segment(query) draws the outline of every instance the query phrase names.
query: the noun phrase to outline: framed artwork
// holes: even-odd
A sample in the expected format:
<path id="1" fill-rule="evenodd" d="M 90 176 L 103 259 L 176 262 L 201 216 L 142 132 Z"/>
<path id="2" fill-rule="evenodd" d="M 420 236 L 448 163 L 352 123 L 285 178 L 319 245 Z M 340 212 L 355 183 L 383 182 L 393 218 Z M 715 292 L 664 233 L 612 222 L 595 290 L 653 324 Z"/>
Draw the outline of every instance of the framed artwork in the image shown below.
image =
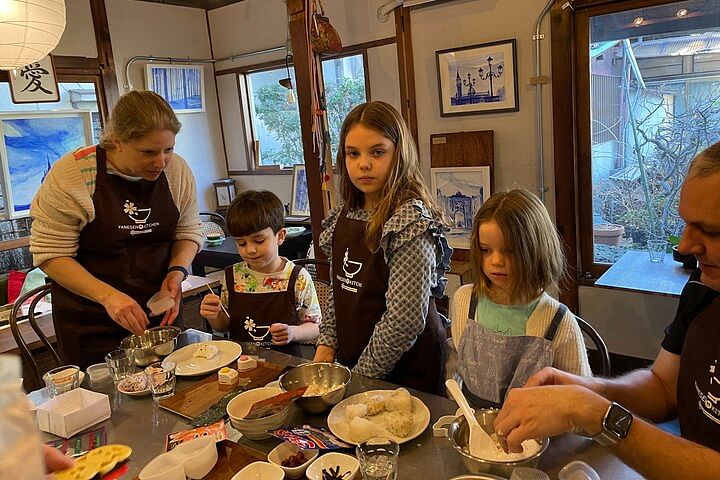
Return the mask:
<path id="1" fill-rule="evenodd" d="M 519 110 L 516 47 L 516 39 L 500 41 L 436 51 L 441 116 L 445 116 L 508 112 L 514 112 Z"/>
<path id="2" fill-rule="evenodd" d="M 40 185 L 57 159 L 69 152 L 81 147 L 92 144 L 91 112 L 18 112 L 0 115 L 0 154 L 3 170 L 3 180 L 6 196 L 6 205 L 9 217 L 28 216 L 30 204 Z"/>
<path id="3" fill-rule="evenodd" d="M 204 75 L 203 65 L 178 65 L 150 63 L 146 65 L 146 71 L 147 89 L 155 92 L 167 100 L 175 112 L 182 113 L 205 112 Z"/>
<path id="4" fill-rule="evenodd" d="M 17 104 L 30 103 L 38 103 L 57 102 L 61 99 L 54 65 L 51 54 L 36 62 L 15 70 L 8 71 L 10 90 L 13 103 Z"/>
<path id="5" fill-rule="evenodd" d="M 307 181 L 305 166 L 304 164 L 297 164 L 293 166 L 293 170 L 290 213 L 291 216 L 310 216 L 310 212 Z"/>
<path id="6" fill-rule="evenodd" d="M 491 193 L 490 166 L 479 166 L 477 167 L 445 167 L 431 168 L 431 185 L 438 204 L 451 222 L 450 231 L 446 234 L 450 245 L 455 248 L 469 249 L 473 220 L 477 211 Z"/>

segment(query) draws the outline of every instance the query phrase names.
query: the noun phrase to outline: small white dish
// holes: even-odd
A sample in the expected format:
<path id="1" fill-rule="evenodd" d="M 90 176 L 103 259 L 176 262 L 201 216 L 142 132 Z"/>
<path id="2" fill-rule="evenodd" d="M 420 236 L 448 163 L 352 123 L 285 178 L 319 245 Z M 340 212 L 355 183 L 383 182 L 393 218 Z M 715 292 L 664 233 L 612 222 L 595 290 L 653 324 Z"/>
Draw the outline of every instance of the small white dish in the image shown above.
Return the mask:
<path id="1" fill-rule="evenodd" d="M 151 391 L 149 384 L 147 382 L 144 372 L 138 372 L 120 381 L 117 385 L 117 390 L 122 393 L 127 395 L 134 396 L 143 396 L 149 394 Z M 145 381 L 146 388 L 141 390 L 134 390 L 127 387 L 134 378 L 138 381 Z"/>
<path id="2" fill-rule="evenodd" d="M 139 480 L 186 480 L 185 472 L 182 460 L 175 456 L 169 453 L 163 453 L 152 460 L 142 469 L 138 476 Z"/>
<path id="3" fill-rule="evenodd" d="M 171 308 L 175 305 L 175 300 L 169 296 L 167 292 L 159 291 L 150 298 L 147 303 L 147 306 L 150 310 L 152 315 L 155 316 L 159 315 L 165 312 Z"/>
<path id="4" fill-rule="evenodd" d="M 342 478 L 353 479 L 359 470 L 359 461 L 354 457 L 346 454 L 335 452 L 329 452 L 319 457 L 307 468 L 306 475 L 309 480 L 322 480 L 323 476 L 322 469 L 328 470 L 339 466 L 340 475 L 349 472 L 349 474 Z"/>
<path id="5" fill-rule="evenodd" d="M 206 476 L 213 468 L 217 462 L 218 458 L 218 453 L 214 436 L 204 436 L 179 444 L 169 453 L 179 458 L 183 463 L 185 471 L 185 475 L 191 479 L 199 480 Z"/>
<path id="6" fill-rule="evenodd" d="M 268 461 L 282 468 L 287 478 L 294 479 L 301 478 L 309 466 L 317 457 L 319 453 L 319 449 L 301 449 L 295 445 L 289 442 L 283 442 L 270 451 L 268 455 Z M 300 451 L 302 451 L 306 459 L 304 463 L 295 467 L 287 467 L 282 465 L 282 462 L 291 456 L 295 455 Z"/>
<path id="7" fill-rule="evenodd" d="M 233 476 L 231 480 L 255 480 L 259 479 L 266 480 L 283 480 L 285 473 L 281 468 L 271 463 L 258 461 L 250 464 L 245 467 Z"/>

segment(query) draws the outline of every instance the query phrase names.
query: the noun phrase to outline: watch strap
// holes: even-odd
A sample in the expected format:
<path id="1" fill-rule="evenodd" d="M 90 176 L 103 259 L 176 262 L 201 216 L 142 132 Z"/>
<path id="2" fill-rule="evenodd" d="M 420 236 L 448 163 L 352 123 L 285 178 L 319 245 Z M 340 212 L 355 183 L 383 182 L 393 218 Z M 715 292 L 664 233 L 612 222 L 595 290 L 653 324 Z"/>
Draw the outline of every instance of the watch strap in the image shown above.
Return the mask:
<path id="1" fill-rule="evenodd" d="M 178 265 L 173 265 L 175 266 L 170 266 L 167 271 L 169 273 L 174 271 L 178 271 L 182 273 L 183 273 L 183 280 L 187 279 L 189 272 L 184 266 Z"/>

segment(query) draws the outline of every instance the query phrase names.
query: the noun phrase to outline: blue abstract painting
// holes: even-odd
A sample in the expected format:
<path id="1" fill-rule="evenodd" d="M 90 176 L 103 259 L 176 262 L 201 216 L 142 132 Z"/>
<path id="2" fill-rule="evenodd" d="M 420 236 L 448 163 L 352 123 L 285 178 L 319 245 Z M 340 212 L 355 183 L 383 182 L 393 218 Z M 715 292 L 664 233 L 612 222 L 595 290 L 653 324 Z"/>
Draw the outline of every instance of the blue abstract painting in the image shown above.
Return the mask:
<path id="1" fill-rule="evenodd" d="M 163 97 L 175 111 L 184 113 L 204 111 L 204 92 L 203 69 L 201 65 L 192 66 L 158 65 L 147 64 L 148 88 Z"/>
<path id="2" fill-rule="evenodd" d="M 66 116 L 43 116 L 23 118 L 2 119 L 2 131 L 5 148 L 5 159 L 9 173 L 10 199 L 15 214 L 29 211 L 30 204 L 52 164 L 64 154 L 87 144 L 88 140 L 87 129 L 87 118 L 83 115 L 70 115 Z"/>

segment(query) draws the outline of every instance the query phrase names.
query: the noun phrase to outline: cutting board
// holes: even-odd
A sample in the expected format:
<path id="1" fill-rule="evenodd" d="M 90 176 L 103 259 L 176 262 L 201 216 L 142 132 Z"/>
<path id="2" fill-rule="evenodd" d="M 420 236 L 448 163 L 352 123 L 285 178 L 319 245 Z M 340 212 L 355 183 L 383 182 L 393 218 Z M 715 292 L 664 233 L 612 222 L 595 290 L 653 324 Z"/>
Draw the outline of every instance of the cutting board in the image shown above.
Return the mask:
<path id="1" fill-rule="evenodd" d="M 215 466 L 203 480 L 230 480 L 239 470 L 253 462 L 267 460 L 267 454 L 249 447 L 232 442 L 228 440 L 224 440 L 221 442 L 217 443 L 218 453 L 218 460 Z M 139 480 L 138 476 L 133 480 Z"/>
<path id="2" fill-rule="evenodd" d="M 178 391 L 171 397 L 159 402 L 161 407 L 191 420 L 199 415 L 215 404 L 224 396 L 238 386 L 230 386 L 220 385 L 218 381 L 218 374 L 214 373 L 183 390 Z M 292 367 L 264 362 L 258 362 L 258 366 L 253 371 L 240 373 L 243 378 L 250 378 L 251 382 L 245 389 L 249 389 L 264 386 L 268 383 L 275 380 L 287 369 Z"/>

